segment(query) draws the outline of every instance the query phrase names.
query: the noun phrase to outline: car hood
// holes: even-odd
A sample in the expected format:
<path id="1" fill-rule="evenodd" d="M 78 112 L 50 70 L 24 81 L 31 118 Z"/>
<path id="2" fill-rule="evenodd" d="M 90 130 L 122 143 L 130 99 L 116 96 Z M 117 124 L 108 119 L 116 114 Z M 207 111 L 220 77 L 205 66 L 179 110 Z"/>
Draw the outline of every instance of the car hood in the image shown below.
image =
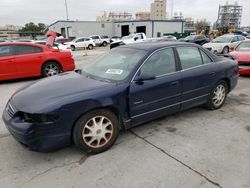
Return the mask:
<path id="1" fill-rule="evenodd" d="M 66 73 L 43 79 L 26 86 L 15 93 L 11 98 L 11 103 L 19 110 L 24 112 L 33 113 L 43 113 L 49 109 L 53 111 L 59 108 L 64 105 L 84 99 L 90 98 L 99 93 L 104 88 L 109 90 L 117 85 L 113 83 L 104 82 L 88 78 L 84 76 L 74 72 Z"/>

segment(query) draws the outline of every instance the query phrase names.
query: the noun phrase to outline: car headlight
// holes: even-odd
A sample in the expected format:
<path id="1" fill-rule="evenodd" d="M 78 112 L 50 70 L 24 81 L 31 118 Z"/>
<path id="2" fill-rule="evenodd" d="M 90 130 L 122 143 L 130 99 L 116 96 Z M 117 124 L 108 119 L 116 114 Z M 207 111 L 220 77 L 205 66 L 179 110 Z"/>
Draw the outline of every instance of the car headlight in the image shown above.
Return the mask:
<path id="1" fill-rule="evenodd" d="M 58 115 L 52 114 L 33 114 L 22 112 L 19 113 L 21 119 L 26 122 L 32 123 L 37 122 L 37 123 L 46 122 L 52 122 L 58 119 Z"/>

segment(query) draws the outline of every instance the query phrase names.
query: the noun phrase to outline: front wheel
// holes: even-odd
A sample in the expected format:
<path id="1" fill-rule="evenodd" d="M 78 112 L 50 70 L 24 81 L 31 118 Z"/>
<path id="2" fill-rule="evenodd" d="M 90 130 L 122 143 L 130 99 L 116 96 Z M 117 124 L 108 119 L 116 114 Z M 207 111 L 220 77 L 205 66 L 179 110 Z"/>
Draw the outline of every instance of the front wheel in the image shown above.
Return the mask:
<path id="1" fill-rule="evenodd" d="M 107 46 L 107 42 L 105 40 L 102 45 L 103 47 Z"/>
<path id="2" fill-rule="evenodd" d="M 224 47 L 222 53 L 224 54 L 228 54 L 229 52 L 229 47 L 225 46 L 227 47 Z"/>
<path id="3" fill-rule="evenodd" d="M 209 99 L 207 105 L 208 108 L 213 110 L 221 108 L 225 102 L 227 95 L 228 91 L 228 87 L 226 82 L 225 81 L 221 81 L 221 83 L 220 81 L 212 91 L 209 97 Z"/>
<path id="4" fill-rule="evenodd" d="M 44 64 L 42 68 L 42 76 L 45 77 L 53 76 L 59 74 L 61 71 L 61 69 L 59 65 L 57 64 L 59 63 L 53 62 L 48 62 Z"/>
<path id="5" fill-rule="evenodd" d="M 108 149 L 113 145 L 118 135 L 118 120 L 117 118 L 111 111 L 103 109 L 99 109 L 101 110 L 97 110 L 91 111 L 81 116 L 79 120 L 76 122 L 73 133 L 73 139 L 76 146 L 80 149 L 87 153 L 94 154 L 100 153 L 107 150 Z"/>
<path id="6" fill-rule="evenodd" d="M 88 49 L 91 50 L 93 49 L 93 45 L 91 44 L 89 44 Z"/>

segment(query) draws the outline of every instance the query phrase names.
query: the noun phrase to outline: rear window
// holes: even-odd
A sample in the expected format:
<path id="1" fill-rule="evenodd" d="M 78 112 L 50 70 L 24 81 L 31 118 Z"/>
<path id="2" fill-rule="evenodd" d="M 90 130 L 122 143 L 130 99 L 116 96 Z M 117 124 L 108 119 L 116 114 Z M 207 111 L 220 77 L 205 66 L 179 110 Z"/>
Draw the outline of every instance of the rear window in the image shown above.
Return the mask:
<path id="1" fill-rule="evenodd" d="M 13 55 L 12 54 L 12 47 L 9 45 L 3 45 L 5 46 L 0 46 L 0 57 L 7 56 Z"/>
<path id="2" fill-rule="evenodd" d="M 16 54 L 15 52 L 16 55 L 29 54 L 38 53 L 43 51 L 43 49 L 39 47 L 28 45 L 17 45 L 16 47 L 15 45 L 15 50 Z"/>

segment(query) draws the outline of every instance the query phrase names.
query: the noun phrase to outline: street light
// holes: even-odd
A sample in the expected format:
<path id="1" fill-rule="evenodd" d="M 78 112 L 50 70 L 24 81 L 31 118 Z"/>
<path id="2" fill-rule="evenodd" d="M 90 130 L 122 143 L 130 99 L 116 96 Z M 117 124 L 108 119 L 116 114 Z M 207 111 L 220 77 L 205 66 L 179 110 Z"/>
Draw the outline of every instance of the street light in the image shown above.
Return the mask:
<path id="1" fill-rule="evenodd" d="M 69 20 L 68 13 L 68 9 L 67 0 L 65 0 L 65 4 L 66 10 L 67 22 Z"/>

